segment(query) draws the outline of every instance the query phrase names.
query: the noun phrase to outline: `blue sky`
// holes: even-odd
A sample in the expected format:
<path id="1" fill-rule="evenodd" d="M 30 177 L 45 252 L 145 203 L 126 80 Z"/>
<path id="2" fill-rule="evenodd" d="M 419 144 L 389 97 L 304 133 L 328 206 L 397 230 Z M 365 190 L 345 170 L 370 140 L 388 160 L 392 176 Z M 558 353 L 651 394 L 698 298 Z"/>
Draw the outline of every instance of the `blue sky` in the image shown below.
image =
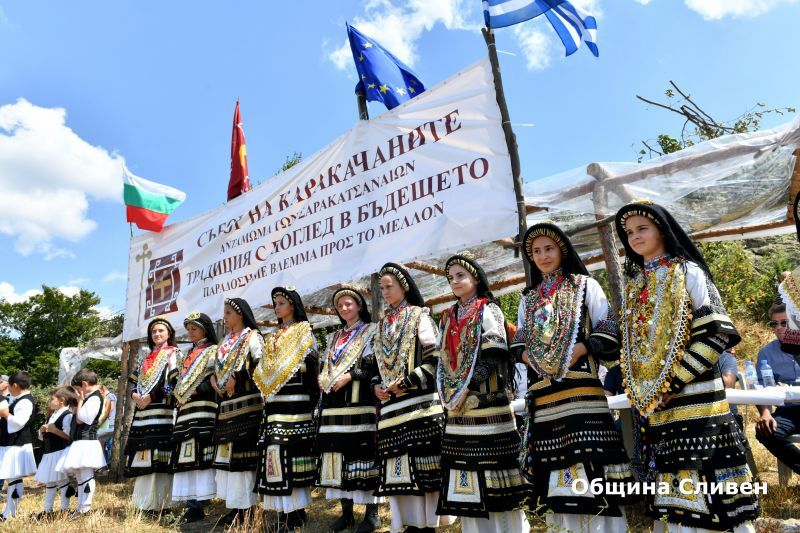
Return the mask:
<path id="1" fill-rule="evenodd" d="M 123 308 L 129 231 L 121 198 L 120 157 L 139 176 L 179 188 L 189 195 L 169 220 L 182 221 L 224 202 L 228 178 L 231 121 L 236 98 L 241 100 L 251 179 L 256 183 L 273 175 L 286 157 L 296 151 L 310 155 L 351 127 L 357 118 L 352 60 L 345 46 L 345 21 L 349 21 L 409 63 L 430 87 L 486 55 L 479 0 L 362 0 L 270 2 L 79 2 L 0 0 L 0 253 L 0 298 L 19 299 L 44 283 L 73 291 L 80 287 L 99 293 L 104 309 L 119 310 Z M 660 99 L 672 78 L 719 120 L 734 119 L 760 101 L 774 107 L 797 106 L 800 80 L 790 39 L 800 18 L 800 2 L 793 0 L 575 0 L 598 17 L 599 60 L 583 48 L 567 59 L 544 18 L 497 31 L 503 77 L 520 148 L 524 178 L 530 181 L 594 161 L 635 161 L 640 139 L 650 139 L 663 132 L 677 133 L 682 125 L 677 118 L 636 101 L 635 94 Z M 763 122 L 770 127 L 790 119 L 780 117 Z M 377 116 L 384 109 L 371 103 L 370 113 Z"/>

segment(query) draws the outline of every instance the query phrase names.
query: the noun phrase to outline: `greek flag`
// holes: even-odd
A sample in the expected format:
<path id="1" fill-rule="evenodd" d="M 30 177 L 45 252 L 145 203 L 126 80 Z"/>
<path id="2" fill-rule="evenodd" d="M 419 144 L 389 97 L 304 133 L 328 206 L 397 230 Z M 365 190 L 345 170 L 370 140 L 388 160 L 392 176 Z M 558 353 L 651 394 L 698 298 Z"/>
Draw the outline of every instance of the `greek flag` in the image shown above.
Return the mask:
<path id="1" fill-rule="evenodd" d="M 583 40 L 589 49 L 596 58 L 600 55 L 596 43 L 597 23 L 594 17 L 574 6 L 568 0 L 564 2 L 546 11 L 545 15 L 558 35 L 566 49 L 566 56 L 570 55 L 577 51 Z"/>
<path id="2" fill-rule="evenodd" d="M 547 12 L 565 1 L 563 0 L 483 0 L 484 17 L 486 25 L 490 28 L 498 28 L 513 25 L 536 17 Z"/>

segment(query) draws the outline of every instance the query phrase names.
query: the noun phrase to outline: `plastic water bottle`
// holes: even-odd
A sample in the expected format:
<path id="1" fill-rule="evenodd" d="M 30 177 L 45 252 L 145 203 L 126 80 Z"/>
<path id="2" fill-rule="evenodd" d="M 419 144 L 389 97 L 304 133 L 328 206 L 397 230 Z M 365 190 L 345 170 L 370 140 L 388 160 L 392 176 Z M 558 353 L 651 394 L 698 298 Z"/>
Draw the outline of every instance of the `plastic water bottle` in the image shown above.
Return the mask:
<path id="1" fill-rule="evenodd" d="M 773 372 L 771 368 L 766 360 L 762 359 L 760 368 L 761 372 L 762 380 L 764 387 L 768 387 L 775 386 L 775 382 Z"/>
<path id="2" fill-rule="evenodd" d="M 748 390 L 756 390 L 759 386 L 757 375 L 755 367 L 751 361 L 746 361 L 745 364 L 744 374 Z"/>

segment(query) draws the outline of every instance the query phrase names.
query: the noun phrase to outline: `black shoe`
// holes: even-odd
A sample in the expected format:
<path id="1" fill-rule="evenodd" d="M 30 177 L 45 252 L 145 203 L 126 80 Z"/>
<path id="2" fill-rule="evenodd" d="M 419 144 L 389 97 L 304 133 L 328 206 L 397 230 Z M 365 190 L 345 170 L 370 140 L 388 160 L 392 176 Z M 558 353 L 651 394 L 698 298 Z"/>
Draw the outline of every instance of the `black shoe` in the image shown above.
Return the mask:
<path id="1" fill-rule="evenodd" d="M 218 521 L 218 525 L 223 526 L 227 526 L 233 523 L 236 519 L 239 513 L 240 509 L 232 509 Z"/>
<path id="2" fill-rule="evenodd" d="M 371 533 L 380 528 L 381 526 L 381 521 L 378 515 L 378 508 L 377 504 L 367 504 L 363 521 L 361 522 L 356 530 L 356 533 Z"/>
<path id="3" fill-rule="evenodd" d="M 203 520 L 205 516 L 203 509 L 199 508 L 189 508 L 184 516 L 184 523 L 191 523 Z"/>
<path id="4" fill-rule="evenodd" d="M 349 516 L 341 515 L 335 522 L 330 525 L 328 529 L 329 533 L 338 533 L 348 529 L 351 529 L 355 524 L 353 515 L 351 513 Z"/>

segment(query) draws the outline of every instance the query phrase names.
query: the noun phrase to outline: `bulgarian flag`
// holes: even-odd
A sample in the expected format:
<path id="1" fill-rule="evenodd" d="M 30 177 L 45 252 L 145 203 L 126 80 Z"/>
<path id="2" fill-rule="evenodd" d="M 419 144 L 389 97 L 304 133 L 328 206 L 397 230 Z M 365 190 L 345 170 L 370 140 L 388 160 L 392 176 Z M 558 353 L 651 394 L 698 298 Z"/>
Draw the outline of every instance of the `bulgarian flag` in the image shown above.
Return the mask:
<path id="1" fill-rule="evenodd" d="M 135 223 L 139 229 L 157 232 L 162 231 L 164 223 L 171 212 L 185 200 L 186 194 L 174 188 L 141 178 L 132 174 L 123 163 L 124 201 L 126 205 L 127 221 Z"/>

